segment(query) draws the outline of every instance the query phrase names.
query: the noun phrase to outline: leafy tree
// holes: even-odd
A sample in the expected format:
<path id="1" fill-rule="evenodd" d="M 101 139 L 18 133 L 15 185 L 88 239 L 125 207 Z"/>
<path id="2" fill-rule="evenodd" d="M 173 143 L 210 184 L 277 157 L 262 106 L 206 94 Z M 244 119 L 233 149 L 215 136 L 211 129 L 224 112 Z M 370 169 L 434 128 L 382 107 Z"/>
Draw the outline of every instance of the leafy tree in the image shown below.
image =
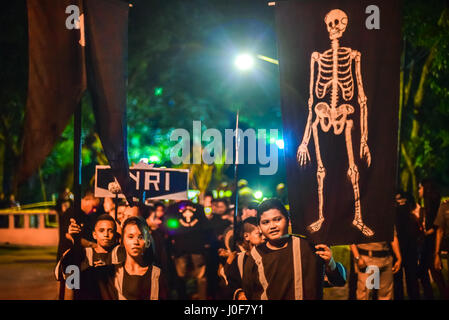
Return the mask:
<path id="1" fill-rule="evenodd" d="M 400 177 L 402 189 L 411 191 L 416 197 L 418 180 L 427 177 L 433 178 L 444 185 L 449 185 L 448 163 L 449 129 L 447 125 L 449 118 L 449 92 L 448 88 L 449 80 L 449 52 L 448 48 L 449 38 L 449 7 L 447 2 L 439 1 L 415 1 L 408 1 L 404 9 L 403 31 L 404 39 L 403 67 L 401 71 L 401 88 L 400 111 L 402 116 L 400 148 L 401 161 L 400 166 Z"/>

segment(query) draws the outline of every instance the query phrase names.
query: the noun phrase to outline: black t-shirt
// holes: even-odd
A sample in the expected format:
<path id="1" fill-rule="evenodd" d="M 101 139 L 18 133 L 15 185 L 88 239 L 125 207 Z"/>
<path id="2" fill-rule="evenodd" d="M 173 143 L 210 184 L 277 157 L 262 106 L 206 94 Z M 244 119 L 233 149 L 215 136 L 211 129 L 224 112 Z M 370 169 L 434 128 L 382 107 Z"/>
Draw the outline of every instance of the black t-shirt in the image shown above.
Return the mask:
<path id="1" fill-rule="evenodd" d="M 278 250 L 269 249 L 265 243 L 261 244 L 258 249 L 262 257 L 262 262 L 264 266 L 265 276 L 268 282 L 267 295 L 270 300 L 293 300 L 295 296 L 294 289 L 294 277 L 293 264 L 292 245 L 290 240 L 286 247 Z"/>
<path id="2" fill-rule="evenodd" d="M 409 205 L 403 205 L 401 206 L 397 206 L 396 209 L 395 225 L 397 233 L 398 238 L 401 245 L 401 251 L 406 248 L 412 248 L 416 247 L 416 243 L 418 238 L 420 234 L 419 225 L 419 219 L 412 214 Z"/>
<path id="3" fill-rule="evenodd" d="M 286 247 L 278 250 L 271 250 L 264 243 L 256 247 L 261 257 L 265 275 L 268 285 L 266 293 L 269 300 L 291 300 L 295 299 L 294 284 L 294 272 L 292 239 L 290 238 Z M 300 245 L 303 300 L 322 300 L 325 270 L 324 261 L 315 254 L 314 249 L 314 245 L 308 241 L 300 238 Z M 259 270 L 253 258 L 249 256 L 245 263 L 243 278 L 243 288 L 248 299 L 252 300 L 256 300 L 260 299 L 263 289 L 259 279 Z M 341 264 L 337 262 L 337 267 L 332 271 L 326 272 L 329 284 L 335 286 L 343 286 L 346 281 L 346 272 Z"/>
<path id="4" fill-rule="evenodd" d="M 179 212 L 179 208 L 187 204 L 184 202 L 180 202 L 169 207 L 167 211 L 167 219 L 176 219 L 180 223 L 178 228 L 167 231 L 171 241 L 171 250 L 175 257 L 178 257 L 187 254 L 204 254 L 207 246 L 210 242 L 212 237 L 204 213 L 204 209 L 201 205 L 189 203 L 187 205 L 194 207 L 196 209 L 191 219 L 191 223 L 186 223 L 181 212 Z"/>
<path id="5" fill-rule="evenodd" d="M 93 252 L 93 262 L 95 266 L 95 262 L 101 261 L 105 263 L 104 264 L 108 265 L 112 264 L 112 257 L 111 252 L 103 253 L 97 253 L 94 249 Z"/>
<path id="6" fill-rule="evenodd" d="M 123 268 L 124 272 L 123 285 L 123 294 L 126 299 L 131 300 L 150 300 L 151 284 L 151 273 L 152 267 L 150 266 L 144 275 L 130 275 L 126 270 L 126 268 Z"/>

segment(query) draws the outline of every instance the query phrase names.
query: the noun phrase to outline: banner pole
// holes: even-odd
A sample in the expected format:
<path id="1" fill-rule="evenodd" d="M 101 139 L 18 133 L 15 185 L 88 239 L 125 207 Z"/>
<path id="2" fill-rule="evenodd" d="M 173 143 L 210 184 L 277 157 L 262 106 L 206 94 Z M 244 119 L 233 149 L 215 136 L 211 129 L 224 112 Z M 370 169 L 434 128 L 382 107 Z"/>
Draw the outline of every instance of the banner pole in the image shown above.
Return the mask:
<path id="1" fill-rule="evenodd" d="M 74 174 L 73 183 L 74 205 L 74 209 L 77 214 L 81 211 L 81 169 L 82 165 L 81 150 L 81 135 L 82 121 L 81 117 L 82 109 L 82 105 L 80 101 L 74 115 L 74 150 L 73 154 L 74 156 L 73 169 L 74 167 L 73 176 Z"/>
<path id="2" fill-rule="evenodd" d="M 236 141 L 235 146 L 235 154 L 234 177 L 234 222 L 233 227 L 234 225 L 233 236 L 233 251 L 236 251 L 236 242 L 238 229 L 237 225 L 238 223 L 237 218 L 238 220 L 238 175 L 239 153 L 238 155 L 240 141 L 239 128 L 239 108 L 237 111 L 236 122 L 236 126 L 235 137 Z"/>
<path id="3" fill-rule="evenodd" d="M 402 78 L 401 82 L 400 91 L 400 99 L 398 117 L 398 126 L 397 149 L 397 155 L 396 178 L 396 190 L 402 189 L 401 182 L 401 173 L 400 169 L 401 159 L 401 139 L 402 117 L 402 113 L 404 108 L 405 96 L 405 70 L 406 64 L 405 66 L 406 52 L 406 39 L 404 35 L 403 40 L 403 45 L 401 59 Z"/>

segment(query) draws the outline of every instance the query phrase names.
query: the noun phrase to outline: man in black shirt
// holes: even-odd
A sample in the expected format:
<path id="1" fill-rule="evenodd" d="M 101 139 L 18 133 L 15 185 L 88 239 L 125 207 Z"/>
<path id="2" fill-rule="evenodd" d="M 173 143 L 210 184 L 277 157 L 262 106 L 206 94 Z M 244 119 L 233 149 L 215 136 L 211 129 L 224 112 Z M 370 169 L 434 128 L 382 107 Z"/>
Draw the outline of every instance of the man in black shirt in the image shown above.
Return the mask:
<path id="1" fill-rule="evenodd" d="M 194 279 L 197 284 L 197 293 L 195 295 L 201 300 L 205 300 L 207 296 L 206 264 L 205 253 L 210 244 L 212 236 L 207 224 L 207 220 L 205 216 L 203 207 L 188 201 L 182 201 L 168 208 L 168 215 L 177 219 L 180 226 L 169 231 L 171 246 L 171 252 L 174 257 L 174 261 L 178 278 L 178 290 L 179 298 L 184 299 L 188 298 L 186 283 L 188 279 Z"/>
<path id="2" fill-rule="evenodd" d="M 81 245 L 84 247 L 95 247 L 96 245 L 92 233 L 98 217 L 96 213 L 100 200 L 93 195 L 95 194 L 91 191 L 87 191 L 81 201 L 81 212 L 75 212 L 73 205 L 61 216 L 61 220 L 59 222 L 59 241 L 57 255 L 57 261 L 59 261 L 64 252 L 72 247 L 73 240 L 67 232 L 72 219 L 74 219 L 78 225 L 84 225 L 80 235 L 81 237 Z"/>
<path id="3" fill-rule="evenodd" d="M 244 267 L 243 277 L 243 289 L 246 296 L 240 295 L 240 299 L 261 300 L 291 300 L 322 299 L 325 275 L 329 284 L 335 286 L 343 286 L 346 281 L 346 273 L 344 268 L 340 263 L 336 263 L 332 256 L 332 252 L 327 245 L 321 244 L 315 246 L 302 237 L 292 236 L 287 233 L 289 218 L 288 212 L 279 199 L 267 199 L 259 205 L 257 215 L 261 231 L 266 238 L 266 242 L 252 249 Z"/>

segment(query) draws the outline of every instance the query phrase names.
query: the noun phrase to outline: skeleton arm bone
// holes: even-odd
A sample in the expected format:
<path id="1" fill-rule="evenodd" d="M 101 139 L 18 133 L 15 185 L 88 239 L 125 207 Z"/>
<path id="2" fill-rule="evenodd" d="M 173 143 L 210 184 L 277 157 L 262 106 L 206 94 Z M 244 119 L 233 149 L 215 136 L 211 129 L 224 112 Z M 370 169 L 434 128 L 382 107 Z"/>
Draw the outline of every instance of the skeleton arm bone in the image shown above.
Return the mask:
<path id="1" fill-rule="evenodd" d="M 309 88 L 308 111 L 308 116 L 304 134 L 302 141 L 297 151 L 297 157 L 298 163 L 302 166 L 306 164 L 310 160 L 310 156 L 307 147 L 310 139 L 311 133 L 311 127 L 313 114 L 312 110 L 313 100 L 314 73 L 314 68 L 315 62 L 319 61 L 320 55 L 318 52 L 313 52 L 311 56 L 310 67 L 310 83 Z"/>
<path id="2" fill-rule="evenodd" d="M 360 112 L 361 139 L 360 146 L 360 157 L 361 159 L 366 156 L 367 165 L 370 166 L 371 161 L 371 157 L 368 145 L 367 146 L 368 132 L 368 126 L 367 119 L 368 115 L 367 106 L 367 98 L 364 92 L 361 71 L 361 53 L 355 50 L 351 51 L 351 56 L 354 57 L 356 65 L 356 74 L 358 93 L 358 101 L 361 109 Z"/>

